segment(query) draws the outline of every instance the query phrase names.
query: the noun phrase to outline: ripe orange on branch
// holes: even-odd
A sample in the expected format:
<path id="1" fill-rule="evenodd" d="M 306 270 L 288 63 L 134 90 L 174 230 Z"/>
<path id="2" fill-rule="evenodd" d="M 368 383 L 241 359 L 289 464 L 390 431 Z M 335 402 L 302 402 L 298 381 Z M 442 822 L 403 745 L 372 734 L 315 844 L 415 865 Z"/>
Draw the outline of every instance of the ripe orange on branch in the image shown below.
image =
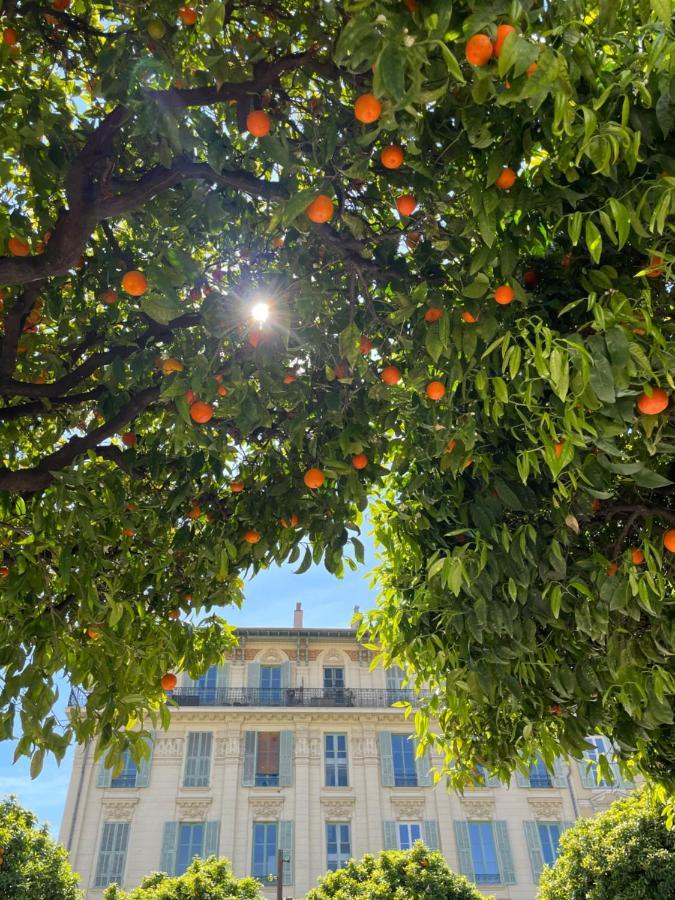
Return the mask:
<path id="1" fill-rule="evenodd" d="M 138 437 L 135 433 L 131 431 L 126 431 L 122 436 L 122 441 L 125 446 L 130 447 L 136 446 L 138 442 Z"/>
<path id="2" fill-rule="evenodd" d="M 471 37 L 467 42 L 465 49 L 465 54 L 468 62 L 477 67 L 483 66 L 492 58 L 494 50 L 493 44 L 488 36 L 483 34 L 478 34 Z"/>
<path id="3" fill-rule="evenodd" d="M 515 294 L 512 288 L 507 285 L 501 285 L 495 290 L 494 297 L 495 301 L 500 305 L 508 305 L 513 301 Z"/>
<path id="4" fill-rule="evenodd" d="M 644 562 L 645 558 L 643 550 L 639 548 L 631 548 L 631 559 L 632 563 L 636 565 L 640 565 Z"/>
<path id="5" fill-rule="evenodd" d="M 283 517 L 282 516 L 281 521 L 282 527 L 286 529 L 291 528 L 295 528 L 299 523 L 299 518 L 296 513 L 292 513 L 289 518 Z"/>
<path id="6" fill-rule="evenodd" d="M 513 25 L 505 24 L 498 25 L 496 38 L 494 44 L 494 55 L 499 58 L 503 45 L 506 39 L 510 33 L 514 33 L 516 30 Z"/>
<path id="7" fill-rule="evenodd" d="M 190 414 L 192 419 L 199 424 L 205 424 L 209 422 L 213 416 L 213 409 L 211 405 L 200 400 L 196 400 L 190 407 Z"/>
<path id="8" fill-rule="evenodd" d="M 412 194 L 406 194 L 396 198 L 396 208 L 401 216 L 411 216 L 417 206 L 417 202 L 415 198 Z"/>
<path id="9" fill-rule="evenodd" d="M 167 691 L 171 691 L 176 688 L 177 682 L 177 678 L 175 674 L 171 673 L 168 673 L 162 676 L 161 682 L 161 686 L 163 690 Z"/>
<path id="10" fill-rule="evenodd" d="M 271 128 L 271 121 L 269 115 L 263 110 L 254 110 L 248 114 L 246 121 L 247 130 L 254 136 L 260 138 L 268 135 Z"/>
<path id="11" fill-rule="evenodd" d="M 424 313 L 424 318 L 425 322 L 429 323 L 433 323 L 439 320 L 444 314 L 443 310 L 436 307 L 431 307 Z"/>
<path id="12" fill-rule="evenodd" d="M 244 541 L 250 545 L 256 544 L 260 541 L 262 536 L 261 533 L 254 529 L 250 529 L 244 533 Z"/>
<path id="13" fill-rule="evenodd" d="M 148 281 L 140 271 L 132 270 L 125 273 L 122 279 L 122 287 L 124 291 L 132 296 L 142 296 L 148 291 Z"/>
<path id="14" fill-rule="evenodd" d="M 351 460 L 352 465 L 355 469 L 360 470 L 364 469 L 368 464 L 368 458 L 365 453 L 360 453 L 353 456 Z"/>
<path id="15" fill-rule="evenodd" d="M 29 255 L 30 251 L 30 247 L 28 242 L 17 237 L 11 237 L 8 241 L 8 249 L 13 256 L 23 257 Z"/>
<path id="16" fill-rule="evenodd" d="M 445 385 L 439 381 L 431 381 L 426 388 L 426 393 L 429 399 L 436 401 L 442 399 L 446 392 Z"/>
<path id="17" fill-rule="evenodd" d="M 404 160 L 404 151 L 399 146 L 391 145 L 383 149 L 380 155 L 380 161 L 385 168 L 394 170 L 400 168 Z"/>
<path id="18" fill-rule="evenodd" d="M 357 120 L 365 124 L 370 124 L 376 121 L 380 117 L 382 108 L 379 100 L 372 93 L 367 93 L 357 98 L 354 107 L 354 113 Z"/>
<path id="19" fill-rule="evenodd" d="M 231 493 L 240 493 L 244 491 L 245 487 L 244 482 L 240 481 L 232 481 L 229 486 Z"/>
<path id="20" fill-rule="evenodd" d="M 320 468 L 312 467 L 306 471 L 303 477 L 303 481 L 307 487 L 313 490 L 320 488 L 325 483 L 325 474 Z"/>
<path id="21" fill-rule="evenodd" d="M 670 529 L 664 533 L 663 538 L 663 544 L 665 549 L 672 553 L 675 553 L 675 529 Z"/>
<path id="22" fill-rule="evenodd" d="M 386 384 L 391 386 L 397 384 L 401 378 L 401 374 L 398 368 L 394 366 L 389 366 L 384 368 L 381 373 L 381 380 Z"/>
<path id="23" fill-rule="evenodd" d="M 311 222 L 320 224 L 327 222 L 331 219 L 334 213 L 334 204 L 330 197 L 324 194 L 320 194 L 306 207 L 306 213 Z"/>
<path id="24" fill-rule="evenodd" d="M 472 315 L 468 310 L 464 310 L 461 315 L 462 320 L 466 323 L 471 324 L 476 323 L 477 318 Z"/>
<path id="25" fill-rule="evenodd" d="M 373 343 L 366 335 L 362 335 L 360 339 L 359 346 L 359 350 L 362 355 L 368 355 L 373 348 Z"/>
<path id="26" fill-rule="evenodd" d="M 183 24 L 190 26 L 194 25 L 197 21 L 198 16 L 197 12 L 193 7 L 183 6 L 179 10 L 178 14 Z"/>
<path id="27" fill-rule="evenodd" d="M 510 167 L 504 167 L 495 181 L 495 185 L 500 189 L 507 190 L 511 188 L 515 182 L 517 178 L 516 172 Z"/>
<path id="28" fill-rule="evenodd" d="M 18 38 L 17 32 L 14 28 L 10 27 L 6 27 L 3 31 L 2 36 L 3 43 L 8 46 L 13 46 L 17 44 Z"/>
<path id="29" fill-rule="evenodd" d="M 669 397 L 665 390 L 659 387 L 652 387 L 651 396 L 645 392 L 638 398 L 637 403 L 638 410 L 645 415 L 656 415 L 661 413 L 668 407 L 669 401 Z"/>

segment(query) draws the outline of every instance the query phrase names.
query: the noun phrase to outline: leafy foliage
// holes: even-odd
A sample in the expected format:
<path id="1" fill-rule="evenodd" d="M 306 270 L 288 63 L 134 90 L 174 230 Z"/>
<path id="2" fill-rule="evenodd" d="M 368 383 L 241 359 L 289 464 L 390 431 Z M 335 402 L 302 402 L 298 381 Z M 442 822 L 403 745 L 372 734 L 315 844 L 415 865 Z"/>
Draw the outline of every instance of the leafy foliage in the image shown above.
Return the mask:
<path id="1" fill-rule="evenodd" d="M 67 851 L 50 838 L 47 825 L 37 828 L 37 818 L 33 813 L 19 806 L 15 798 L 0 800 L 0 896 L 7 898 L 29 897 L 33 900 L 80 900 L 82 893 L 78 888 L 78 876 L 70 869 Z"/>
<path id="2" fill-rule="evenodd" d="M 559 856 L 552 868 L 545 868 L 540 884 L 539 900 L 640 900 L 647 897 L 651 900 L 666 900 L 675 893 L 675 832 L 666 826 L 661 807 L 644 791 L 627 798 L 617 801 L 607 810 L 589 819 L 581 819 L 562 836 Z"/>
<path id="3" fill-rule="evenodd" d="M 425 897 L 432 897 L 436 900 L 484 900 L 485 896 L 464 876 L 453 874 L 440 852 L 428 850 L 421 841 L 417 841 L 410 851 L 385 851 L 376 856 L 367 853 L 359 860 L 350 860 L 344 868 L 328 874 L 321 878 L 318 885 L 307 894 L 306 900 L 328 900 L 334 898 L 363 898 L 367 900 L 418 900 Z"/>
<path id="4" fill-rule="evenodd" d="M 161 674 L 186 668 L 195 674 L 223 656 L 234 638 L 212 609 L 241 601 L 241 576 L 274 562 L 321 562 L 336 575 L 363 558 L 358 528 L 369 497 L 376 495 L 375 530 L 384 551 L 381 606 L 367 621 L 372 641 L 435 689 L 418 726 L 437 714 L 450 772 L 459 784 L 480 764 L 506 774 L 539 749 L 549 763 L 557 752 L 580 753 L 589 731 L 612 735 L 623 760 L 667 783 L 673 771 L 672 556 L 661 537 L 675 522 L 672 482 L 674 361 L 672 304 L 673 204 L 670 0 L 656 2 L 377 0 L 355 2 L 210 3 L 185 25 L 173 0 L 124 5 L 80 0 L 52 12 L 20 0 L 2 5 L 19 42 L 0 47 L 3 114 L 0 284 L 5 292 L 0 367 L 0 535 L 3 558 L 0 573 L 0 735 L 9 737 L 18 711 L 24 728 L 17 753 L 31 754 L 37 772 L 45 749 L 61 754 L 70 738 L 111 740 L 126 729 L 167 720 Z M 89 694 L 85 713 L 61 728 L 50 713 L 59 670 Z M 513 24 L 497 56 L 476 67 L 464 59 L 467 40 Z M 321 193 L 335 204 L 330 221 L 311 223 L 304 210 Z M 379 117 L 365 126 L 354 118 L 354 101 L 372 92 Z M 272 131 L 256 139 L 247 130 L 248 113 L 265 108 Z M 666 410 L 643 416 L 635 407 L 642 392 L 654 403 L 663 390 Z M 390 144 L 404 149 L 403 166 L 387 169 L 379 155 Z M 310 489 L 302 476 L 320 468 L 326 483 Z M 272 313 L 261 325 L 250 310 L 264 300 Z"/>
<path id="5" fill-rule="evenodd" d="M 256 879 L 249 877 L 238 879 L 232 873 L 229 860 L 212 858 L 206 860 L 195 858 L 184 874 L 177 877 L 171 877 L 163 873 L 154 873 L 145 878 L 140 886 L 127 893 L 117 885 L 110 885 L 104 893 L 105 900 L 181 900 L 188 897 L 192 900 L 262 900 L 263 895 Z"/>

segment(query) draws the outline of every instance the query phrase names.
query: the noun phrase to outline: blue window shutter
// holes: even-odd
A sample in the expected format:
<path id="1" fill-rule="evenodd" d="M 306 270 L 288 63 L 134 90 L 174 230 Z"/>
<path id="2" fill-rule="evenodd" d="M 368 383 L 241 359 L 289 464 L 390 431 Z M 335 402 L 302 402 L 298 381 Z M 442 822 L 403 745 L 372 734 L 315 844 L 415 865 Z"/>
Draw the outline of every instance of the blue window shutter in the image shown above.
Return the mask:
<path id="1" fill-rule="evenodd" d="M 244 753 L 242 783 L 243 786 L 254 786 L 255 782 L 256 759 L 257 753 L 257 732 L 253 731 L 246 731 L 244 734 Z"/>
<path id="2" fill-rule="evenodd" d="M 99 849 L 94 886 L 98 888 L 105 887 L 112 883 L 122 883 L 126 861 L 129 827 L 129 823 L 122 823 L 106 822 L 103 827 Z"/>
<path id="3" fill-rule="evenodd" d="M 554 763 L 554 770 L 552 776 L 552 783 L 554 787 L 563 788 L 567 787 L 567 780 L 565 770 L 565 766 L 562 759 L 556 756 Z"/>
<path id="4" fill-rule="evenodd" d="M 516 773 L 516 781 L 518 786 L 522 788 L 530 788 L 530 780 L 529 775 L 524 775 L 518 771 Z"/>
<path id="5" fill-rule="evenodd" d="M 395 783 L 394 774 L 391 733 L 387 731 L 381 731 L 379 734 L 379 743 L 381 776 L 382 786 L 394 786 Z"/>
<path id="6" fill-rule="evenodd" d="M 455 820 L 454 825 L 459 861 L 459 871 L 468 878 L 473 881 L 475 877 L 470 841 L 468 825 L 467 821 L 461 821 Z"/>
<path id="7" fill-rule="evenodd" d="M 538 883 L 544 864 L 543 856 L 537 823 L 534 821 L 524 821 L 523 824 L 527 844 L 534 882 Z"/>
<path id="8" fill-rule="evenodd" d="M 290 661 L 287 660 L 282 663 L 281 667 L 280 684 L 282 689 L 286 689 L 290 687 Z"/>
<path id="9" fill-rule="evenodd" d="M 395 820 L 384 820 L 383 824 L 384 828 L 384 850 L 394 850 L 398 849 L 398 841 L 397 826 Z"/>
<path id="10" fill-rule="evenodd" d="M 283 885 L 289 885 L 293 884 L 293 825 L 293 821 L 287 820 L 280 820 L 278 832 L 278 845 L 281 850 L 289 854 L 289 862 L 283 862 Z"/>
<path id="11" fill-rule="evenodd" d="M 283 729 L 280 734 L 279 767 L 279 786 L 283 787 L 292 785 L 293 781 L 294 748 L 294 735 L 293 731 Z"/>
<path id="12" fill-rule="evenodd" d="M 506 821 L 495 821 L 493 824 L 493 829 L 502 884 L 516 884 L 515 874 L 510 846 Z"/>
<path id="13" fill-rule="evenodd" d="M 226 689 L 229 685 L 229 671 L 230 667 L 229 663 L 224 663 L 218 667 L 217 672 L 217 680 L 216 684 L 217 688 Z"/>
<path id="14" fill-rule="evenodd" d="M 422 824 L 423 826 L 422 830 L 424 842 L 429 849 L 436 850 L 440 850 L 439 833 L 438 824 L 436 820 L 424 820 Z"/>
<path id="15" fill-rule="evenodd" d="M 219 857 L 219 841 L 220 821 L 206 821 L 203 854 L 203 858 L 207 859 L 208 857 L 213 856 Z"/>
<path id="16" fill-rule="evenodd" d="M 179 822 L 164 822 L 163 839 L 160 860 L 160 870 L 171 875 L 175 874 L 176 866 L 177 846 L 178 842 Z"/>
<path id="17" fill-rule="evenodd" d="M 110 787 L 112 776 L 112 771 L 110 768 L 106 768 L 104 764 L 104 759 L 101 759 L 98 775 L 97 786 L 103 788 Z"/>
<path id="18" fill-rule="evenodd" d="M 142 788 L 148 787 L 150 779 L 151 764 L 154 745 L 154 737 L 147 737 L 143 739 L 149 751 L 149 756 L 141 759 L 136 772 L 136 788 Z"/>
<path id="19" fill-rule="evenodd" d="M 431 771 L 431 760 L 428 748 L 421 757 L 416 757 L 415 761 L 417 776 L 418 787 L 427 787 L 433 785 L 433 777 Z M 415 753 L 417 753 L 418 742 L 415 739 Z"/>
<path id="20" fill-rule="evenodd" d="M 204 787 L 210 785 L 210 774 L 212 743 L 212 732 L 189 732 L 187 736 L 185 767 L 183 785 L 190 787 Z"/>
<path id="21" fill-rule="evenodd" d="M 249 662 L 247 669 L 247 687 L 255 689 L 260 689 L 260 664 L 257 662 Z"/>

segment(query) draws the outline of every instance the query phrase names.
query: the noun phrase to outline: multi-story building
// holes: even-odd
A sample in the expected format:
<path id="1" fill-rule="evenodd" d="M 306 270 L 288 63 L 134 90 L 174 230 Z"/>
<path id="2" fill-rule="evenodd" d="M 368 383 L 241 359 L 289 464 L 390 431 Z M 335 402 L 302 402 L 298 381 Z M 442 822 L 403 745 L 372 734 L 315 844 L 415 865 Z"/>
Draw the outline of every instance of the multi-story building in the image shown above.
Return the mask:
<path id="1" fill-rule="evenodd" d="M 554 860 L 560 833 L 576 818 L 603 808 L 630 786 L 618 780 L 617 786 L 597 785 L 593 758 L 607 746 L 597 737 L 587 763 L 558 764 L 552 774 L 539 764 L 507 786 L 493 780 L 460 796 L 447 790 L 443 781 L 435 785 L 429 771 L 435 759 L 416 756 L 412 725 L 395 701 L 413 698 L 399 669 L 370 668 L 371 656 L 349 629 L 305 629 L 298 604 L 293 628 L 243 628 L 238 631 L 239 645 L 224 666 L 211 668 L 197 683 L 184 676 L 172 696 L 176 704 L 169 730 L 155 735 L 150 761 L 138 767 L 127 757 L 123 770 L 115 775 L 94 760 L 91 747 L 77 748 L 60 837 L 90 899 L 100 897 L 106 885 L 115 881 L 130 889 L 155 869 L 181 874 L 195 855 L 229 857 L 236 875 L 257 875 L 270 897 L 274 896 L 277 849 L 284 849 L 283 897 L 302 898 L 323 872 L 343 866 L 347 859 L 386 848 L 408 848 L 419 838 L 442 852 L 452 869 L 465 873 L 483 889 L 501 900 L 534 900 L 538 876 L 544 864 Z"/>

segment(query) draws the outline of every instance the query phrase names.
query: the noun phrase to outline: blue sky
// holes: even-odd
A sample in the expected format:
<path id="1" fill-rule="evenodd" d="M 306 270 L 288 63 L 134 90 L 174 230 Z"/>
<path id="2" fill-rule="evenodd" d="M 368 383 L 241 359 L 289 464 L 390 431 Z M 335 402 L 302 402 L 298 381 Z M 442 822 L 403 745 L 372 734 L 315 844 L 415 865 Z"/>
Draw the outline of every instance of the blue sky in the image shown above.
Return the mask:
<path id="1" fill-rule="evenodd" d="M 296 602 L 301 601 L 304 609 L 304 627 L 348 627 L 354 606 L 359 605 L 363 611 L 374 605 L 376 591 L 370 590 L 368 574 L 376 563 L 372 539 L 364 533 L 363 540 L 366 551 L 365 564 L 355 572 L 348 571 L 343 579 L 337 579 L 321 567 L 315 566 L 299 577 L 293 574 L 294 566 L 273 567 L 250 580 L 247 585 L 245 603 L 241 610 L 228 608 L 222 611 L 223 617 L 238 626 L 291 627 Z M 12 793 L 17 795 L 20 803 L 36 812 L 40 820 L 49 822 L 53 835 L 58 834 L 71 769 L 72 751 L 67 754 L 59 767 L 52 758 L 47 759 L 39 777 L 32 782 L 29 775 L 29 761 L 22 759 L 12 766 L 14 742 L 0 743 L 0 796 Z M 60 714 L 67 699 L 67 687 L 60 701 Z"/>

